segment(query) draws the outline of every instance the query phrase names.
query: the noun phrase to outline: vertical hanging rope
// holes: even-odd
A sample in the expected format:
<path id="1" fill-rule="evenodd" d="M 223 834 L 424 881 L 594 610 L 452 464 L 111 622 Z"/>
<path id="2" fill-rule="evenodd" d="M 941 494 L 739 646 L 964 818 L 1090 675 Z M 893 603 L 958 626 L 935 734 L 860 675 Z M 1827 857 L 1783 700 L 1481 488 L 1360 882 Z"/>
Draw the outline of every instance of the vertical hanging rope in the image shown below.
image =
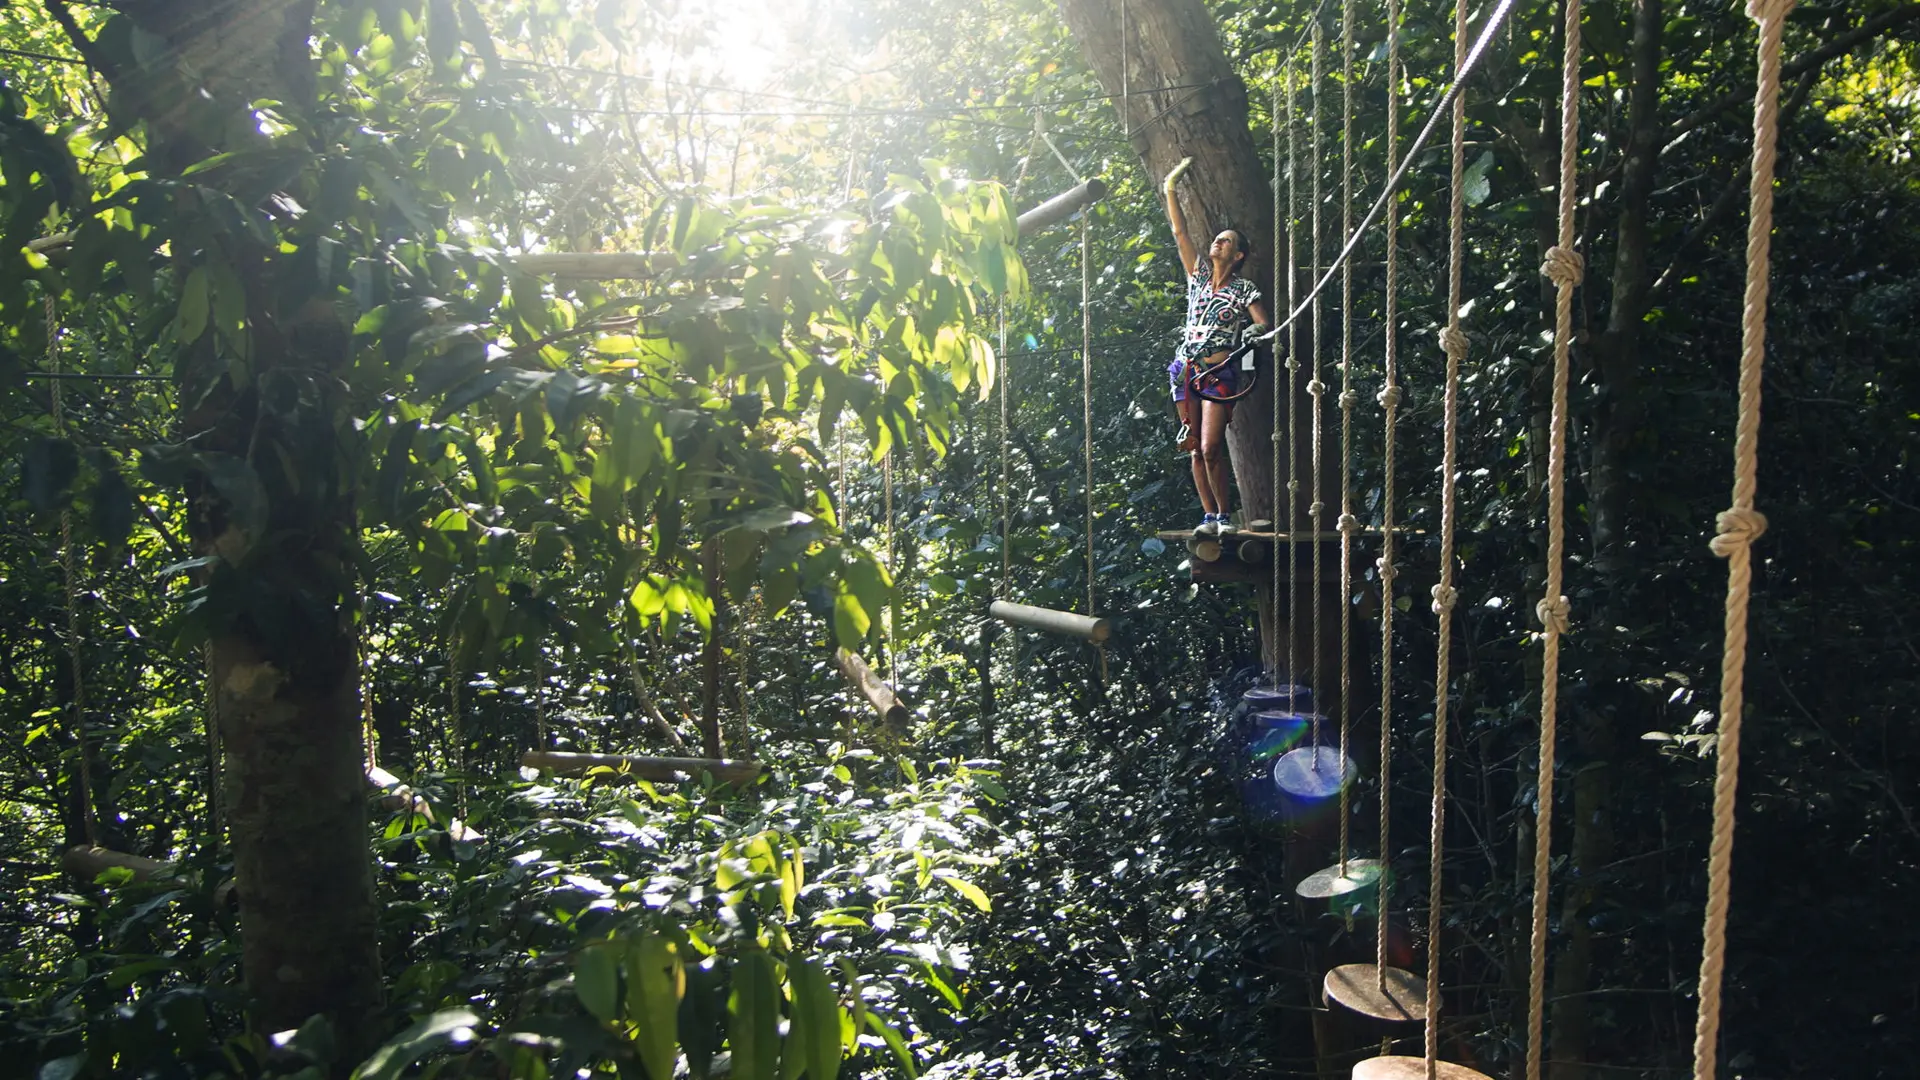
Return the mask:
<path id="1" fill-rule="evenodd" d="M 1300 487 L 1297 475 L 1298 369 L 1297 329 L 1294 320 L 1289 319 L 1288 328 L 1286 532 L 1287 570 L 1290 580 L 1286 612 L 1288 655 L 1287 686 L 1298 685 L 1299 661 L 1297 558 L 1297 503 Z M 1287 65 L 1286 91 L 1288 126 L 1287 149 L 1288 196 L 1287 233 L 1288 305 L 1290 311 L 1297 309 L 1298 263 L 1297 225 L 1299 220 L 1297 131 L 1293 60 L 1290 54 Z M 1296 705 L 1290 690 L 1288 706 L 1291 711 Z M 1314 740 L 1317 746 L 1317 723 Z"/>
<path id="2" fill-rule="evenodd" d="M 1291 66 L 1288 62 L 1274 85 L 1271 97 L 1271 126 L 1273 174 L 1271 189 L 1274 236 L 1271 250 L 1273 287 L 1272 295 L 1276 304 L 1283 293 L 1282 245 L 1291 236 L 1291 229 L 1283 215 L 1282 196 L 1282 81 L 1290 81 Z M 1272 495 L 1269 511 L 1270 529 L 1278 533 L 1283 527 L 1279 522 L 1279 512 L 1282 502 L 1281 443 L 1291 434 L 1281 432 L 1282 398 L 1282 381 L 1277 369 L 1270 373 L 1272 401 L 1271 413 Z M 1277 633 L 1281 618 L 1281 600 L 1283 585 L 1283 565 L 1276 546 L 1272 563 L 1272 615 Z M 1281 680 L 1281 658 L 1277 640 L 1271 655 L 1265 658 L 1273 685 L 1278 686 Z M 1285 114 L 1290 125 L 1291 111 Z"/>
<path id="3" fill-rule="evenodd" d="M 1757 82 L 1755 94 L 1746 284 L 1743 317 L 1732 507 L 1718 515 L 1712 551 L 1729 562 L 1708 889 L 1699 980 L 1700 997 L 1694 1047 L 1696 1080 L 1714 1080 L 1716 1069 L 1738 776 L 1751 576 L 1751 543 L 1765 531 L 1766 519 L 1755 507 L 1758 441 L 1769 287 L 1770 255 L 1782 34 L 1795 0 L 1748 0 L 1746 11 L 1757 23 Z"/>
<path id="4" fill-rule="evenodd" d="M 364 646 L 366 609 L 363 598 L 361 612 L 360 629 L 356 642 L 357 665 L 361 682 L 360 692 L 363 747 L 363 756 L 366 769 L 370 772 L 377 767 L 376 743 L 372 697 L 372 661 Z M 211 672 L 209 655 L 209 674 Z"/>
<path id="5" fill-rule="evenodd" d="M 465 729 L 463 713 L 463 680 L 459 666 L 460 639 L 457 628 L 449 641 L 448 660 L 449 694 L 451 711 L 450 724 L 453 748 L 449 764 L 457 779 L 455 787 L 458 807 L 464 819 L 467 812 L 465 774 Z"/>
<path id="6" fill-rule="evenodd" d="M 1458 597 L 1453 585 L 1459 370 L 1468 345 L 1460 317 L 1464 247 L 1464 175 L 1465 87 L 1453 99 L 1447 322 L 1440 339 L 1447 358 L 1444 399 L 1442 485 L 1439 581 L 1432 589 L 1434 610 L 1438 617 L 1432 793 L 1431 798 L 1428 951 L 1424 1053 L 1428 1080 L 1437 1079 L 1442 912 L 1443 849 L 1453 607 Z M 1456 0 L 1454 27 L 1456 80 L 1460 79 L 1466 62 L 1467 32 L 1465 0 Z"/>
<path id="7" fill-rule="evenodd" d="M 1379 916 L 1376 925 L 1376 985 L 1384 992 L 1391 861 L 1390 833 L 1392 700 L 1393 686 L 1392 638 L 1395 609 L 1395 479 L 1397 410 L 1402 393 L 1397 383 L 1398 279 L 1397 235 L 1400 211 L 1391 205 L 1385 215 L 1384 378 L 1378 400 L 1383 410 L 1382 553 L 1376 564 L 1382 596 L 1381 615 L 1381 713 L 1379 759 L 1380 795 L 1378 847 L 1382 870 L 1377 884 Z M 1398 168 L 1400 67 L 1399 0 L 1387 0 L 1388 65 L 1386 103 L 1386 170 L 1389 176 Z"/>
<path id="8" fill-rule="evenodd" d="M 536 742 L 544 751 L 553 749 L 549 734 L 545 707 L 546 675 L 546 659 L 543 646 L 536 641 L 535 646 L 535 666 L 532 693 L 532 700 L 536 724 Z M 717 627 L 713 632 L 718 633 Z"/>
<path id="9" fill-rule="evenodd" d="M 1009 361 L 1007 350 L 1007 324 L 1004 297 L 999 305 L 998 322 L 999 351 L 998 356 L 999 425 L 1000 429 L 1000 489 L 1002 569 L 999 593 L 1003 598 L 1010 595 L 1011 573 L 1010 494 Z"/>
<path id="10" fill-rule="evenodd" d="M 90 846 L 99 846 L 98 827 L 93 801 L 90 755 L 86 729 L 85 682 L 78 612 L 79 588 L 74 562 L 70 508 L 63 506 L 60 513 L 61 564 L 65 594 L 65 620 L 77 762 L 76 777 L 84 833 Z M 56 301 L 50 293 L 42 300 L 49 371 L 54 374 L 50 391 L 52 417 L 57 438 L 65 438 L 62 380 L 57 377 L 61 370 L 58 343 L 59 331 Z"/>
<path id="11" fill-rule="evenodd" d="M 1539 1080 L 1542 1070 L 1552 823 L 1556 761 L 1560 639 L 1569 630 L 1570 608 L 1563 591 L 1566 446 L 1573 294 L 1583 275 L 1583 258 L 1574 250 L 1581 50 L 1581 0 L 1566 0 L 1561 111 L 1561 143 L 1557 239 L 1541 270 L 1556 286 L 1553 375 L 1548 468 L 1548 549 L 1544 594 L 1536 609 L 1542 625 L 1542 682 L 1534 841 L 1526 1078 Z"/>
<path id="12" fill-rule="evenodd" d="M 1322 690 L 1322 543 L 1324 502 L 1322 498 L 1323 448 L 1322 313 L 1322 305 L 1317 292 L 1311 301 L 1310 377 L 1305 389 L 1310 397 L 1310 480 L 1309 526 L 1313 541 L 1311 548 L 1311 685 Z M 1311 219 L 1310 258 L 1314 282 L 1321 277 L 1322 205 L 1321 177 L 1322 153 L 1320 135 L 1324 40 L 1320 15 L 1316 10 L 1311 30 L 1309 141 Z M 1316 773 L 1320 768 L 1321 714 L 1316 702 L 1312 722 L 1313 768 Z"/>
<path id="13" fill-rule="evenodd" d="M 222 799 L 223 776 L 220 738 L 218 726 L 218 690 L 214 678 L 213 652 L 211 642 L 202 645 L 203 669 L 206 683 L 204 707 L 207 738 L 209 786 L 208 791 L 208 809 L 211 827 L 213 846 L 217 851 L 224 836 L 224 817 Z"/>
<path id="14" fill-rule="evenodd" d="M 891 591 L 898 588 L 895 578 L 894 519 L 894 491 L 891 446 L 882 461 L 883 497 L 884 563 Z M 883 644 L 890 691 L 897 689 L 894 655 L 894 606 L 890 601 L 883 615 Z"/>
<path id="15" fill-rule="evenodd" d="M 1092 362 L 1090 207 L 1081 211 L 1080 239 L 1082 336 L 1083 440 L 1085 498 L 1086 613 L 1091 616 L 1096 614 L 1094 521 L 1095 513 L 1092 392 L 1093 371 Z M 1104 688 L 1108 675 L 1104 642 L 1095 642 L 1100 684 Z"/>
<path id="16" fill-rule="evenodd" d="M 1341 512 L 1337 522 L 1340 535 L 1340 724 L 1339 745 L 1341 768 L 1349 758 L 1352 675 L 1352 540 L 1359 523 L 1352 511 L 1351 489 L 1353 412 L 1357 399 L 1352 387 L 1352 260 L 1342 260 L 1341 337 Z M 1342 83 L 1342 237 L 1352 235 L 1353 128 L 1353 0 L 1343 0 L 1341 17 Z M 1350 783 L 1340 787 L 1339 875 L 1345 878 L 1350 850 Z"/>
<path id="17" fill-rule="evenodd" d="M 1130 144 L 1131 139 L 1130 55 L 1128 49 L 1129 19 L 1129 9 L 1128 0 L 1121 0 L 1120 11 L 1120 50 L 1122 62 L 1122 90 L 1119 104 L 1123 125 L 1123 134 Z"/>

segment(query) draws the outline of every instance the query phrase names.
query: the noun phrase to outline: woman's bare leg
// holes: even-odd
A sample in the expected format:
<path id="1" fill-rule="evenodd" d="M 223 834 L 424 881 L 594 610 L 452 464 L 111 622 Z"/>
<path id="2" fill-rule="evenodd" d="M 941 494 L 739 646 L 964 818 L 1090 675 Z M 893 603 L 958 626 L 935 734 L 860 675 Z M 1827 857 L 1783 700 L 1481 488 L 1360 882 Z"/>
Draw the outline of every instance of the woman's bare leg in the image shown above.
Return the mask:
<path id="1" fill-rule="evenodd" d="M 1191 468 L 1194 484 L 1205 514 L 1212 514 L 1216 512 L 1208 475 L 1204 467 L 1201 454 L 1196 450 L 1190 454 Z M 1197 441 L 1202 421 L 1196 414 L 1196 399 L 1190 397 L 1176 402 L 1181 420 Z"/>
<path id="2" fill-rule="evenodd" d="M 1225 430 L 1232 413 L 1232 404 L 1204 401 L 1201 410 L 1201 447 L 1196 459 L 1196 481 L 1209 512 L 1224 516 L 1231 512 L 1231 492 L 1229 470 L 1224 437 Z"/>

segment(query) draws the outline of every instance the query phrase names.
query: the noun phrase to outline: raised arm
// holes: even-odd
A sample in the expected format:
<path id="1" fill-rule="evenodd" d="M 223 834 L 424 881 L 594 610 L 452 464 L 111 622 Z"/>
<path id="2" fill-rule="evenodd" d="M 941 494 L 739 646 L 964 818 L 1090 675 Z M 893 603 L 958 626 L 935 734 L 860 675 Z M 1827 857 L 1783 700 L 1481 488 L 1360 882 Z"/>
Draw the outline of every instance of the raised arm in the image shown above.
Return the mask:
<path id="1" fill-rule="evenodd" d="M 1189 157 L 1184 159 L 1167 174 L 1162 184 L 1168 219 L 1178 247 L 1184 269 L 1189 275 L 1195 271 L 1198 263 L 1198 255 L 1191 241 L 1175 191 L 1177 182 L 1191 164 L 1193 160 Z"/>

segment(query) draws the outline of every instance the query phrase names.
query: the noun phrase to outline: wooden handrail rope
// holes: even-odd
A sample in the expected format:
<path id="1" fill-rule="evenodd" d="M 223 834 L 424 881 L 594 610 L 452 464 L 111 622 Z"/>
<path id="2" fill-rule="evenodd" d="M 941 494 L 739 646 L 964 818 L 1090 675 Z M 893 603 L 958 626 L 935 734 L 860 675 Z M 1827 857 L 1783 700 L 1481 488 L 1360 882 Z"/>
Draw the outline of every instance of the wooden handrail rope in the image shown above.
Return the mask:
<path id="1" fill-rule="evenodd" d="M 1751 578 L 1751 545 L 1766 529 L 1766 519 L 1755 507 L 1757 455 L 1768 310 L 1774 169 L 1777 141 L 1782 36 L 1795 0 L 1748 0 L 1746 12 L 1757 24 L 1753 142 L 1733 488 L 1730 508 L 1718 514 L 1712 551 L 1729 563 L 1710 853 L 1694 1050 L 1695 1080 L 1714 1080 L 1716 1075 L 1737 792 Z"/>
<path id="2" fill-rule="evenodd" d="M 1341 323 L 1341 511 L 1337 522 L 1340 533 L 1340 759 L 1344 766 L 1350 755 L 1352 668 L 1352 537 L 1359 524 L 1352 510 L 1353 410 L 1357 400 L 1352 387 L 1352 267 L 1350 261 L 1342 270 Z M 1342 79 L 1342 168 L 1341 195 L 1343 235 L 1352 231 L 1354 1 L 1343 0 L 1341 18 Z M 1351 784 L 1340 785 L 1338 864 L 1339 876 L 1346 877 L 1350 852 Z"/>
<path id="3" fill-rule="evenodd" d="M 90 846 L 99 847 L 97 816 L 93 804 L 93 787 L 86 727 L 85 681 L 78 612 L 79 585 L 73 556 L 73 543 L 70 507 L 62 506 L 59 517 L 60 537 L 60 558 L 65 596 L 65 620 L 74 731 L 77 756 L 76 778 L 84 832 Z M 49 292 L 42 298 L 49 371 L 60 371 L 58 307 L 54 296 Z M 56 437 L 64 438 L 66 434 L 61 380 L 54 379 L 50 388 L 51 411 Z"/>
<path id="4" fill-rule="evenodd" d="M 1574 250 L 1581 52 L 1581 0 L 1565 0 L 1557 244 L 1548 252 L 1542 271 L 1556 286 L 1552 398 L 1549 432 L 1547 551 L 1545 588 L 1536 610 L 1542 624 L 1541 711 L 1536 789 L 1530 943 L 1526 1080 L 1540 1080 L 1543 1060 L 1552 824 L 1556 762 L 1560 640 L 1569 630 L 1570 608 L 1563 591 L 1566 451 L 1574 291 L 1583 277 L 1583 260 Z"/>

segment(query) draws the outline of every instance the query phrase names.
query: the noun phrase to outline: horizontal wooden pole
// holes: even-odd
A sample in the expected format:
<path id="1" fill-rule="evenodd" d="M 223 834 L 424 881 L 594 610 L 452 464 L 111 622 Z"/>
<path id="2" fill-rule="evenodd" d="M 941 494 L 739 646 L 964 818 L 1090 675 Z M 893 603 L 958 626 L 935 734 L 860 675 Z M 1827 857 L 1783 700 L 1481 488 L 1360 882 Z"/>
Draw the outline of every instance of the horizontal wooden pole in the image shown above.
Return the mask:
<path id="1" fill-rule="evenodd" d="M 1078 210 L 1104 198 L 1109 191 L 1105 182 L 1097 178 L 1093 178 L 1032 208 L 1019 216 L 1017 222 L 1019 234 L 1024 237 L 1065 219 Z"/>
<path id="2" fill-rule="evenodd" d="M 125 869 L 132 872 L 134 880 L 140 881 L 169 873 L 174 869 L 171 863 L 140 856 L 123 853 L 97 846 L 78 845 L 65 852 L 62 861 L 64 869 L 77 878 L 90 882 L 95 880 L 103 873 L 112 869 Z"/>
<path id="3" fill-rule="evenodd" d="M 835 663 L 851 688 L 865 699 L 881 721 L 891 730 L 903 730 L 909 718 L 909 710 L 901 704 L 891 688 L 874 673 L 863 657 L 844 648 L 838 648 L 834 655 Z"/>
<path id="4" fill-rule="evenodd" d="M 677 782 L 695 779 L 703 773 L 711 774 L 718 782 L 739 785 L 752 783 L 760 775 L 761 765 L 756 761 L 731 759 L 713 759 L 540 751 L 527 751 L 521 758 L 522 766 L 568 776 L 581 776 L 597 768 L 604 768 L 654 782 Z"/>
<path id="5" fill-rule="evenodd" d="M 1109 639 L 1111 631 L 1109 622 L 1103 618 L 1003 601 L 994 601 L 989 610 L 993 617 L 1012 624 L 1100 643 Z"/>
<path id="6" fill-rule="evenodd" d="M 662 252 L 641 252 L 637 253 L 548 253 L 511 256 L 507 260 L 515 269 L 528 274 L 585 280 L 626 280 L 650 278 L 677 261 L 673 254 Z"/>
<path id="7" fill-rule="evenodd" d="M 384 809 L 394 812 L 406 811 L 423 818 L 430 823 L 436 822 L 435 814 L 425 798 L 414 792 L 395 775 L 377 766 L 370 766 L 366 773 L 369 785 L 383 792 L 380 803 Z M 450 838 L 459 841 L 478 842 L 484 839 L 483 834 L 456 818 L 450 818 L 446 830 Z"/>

